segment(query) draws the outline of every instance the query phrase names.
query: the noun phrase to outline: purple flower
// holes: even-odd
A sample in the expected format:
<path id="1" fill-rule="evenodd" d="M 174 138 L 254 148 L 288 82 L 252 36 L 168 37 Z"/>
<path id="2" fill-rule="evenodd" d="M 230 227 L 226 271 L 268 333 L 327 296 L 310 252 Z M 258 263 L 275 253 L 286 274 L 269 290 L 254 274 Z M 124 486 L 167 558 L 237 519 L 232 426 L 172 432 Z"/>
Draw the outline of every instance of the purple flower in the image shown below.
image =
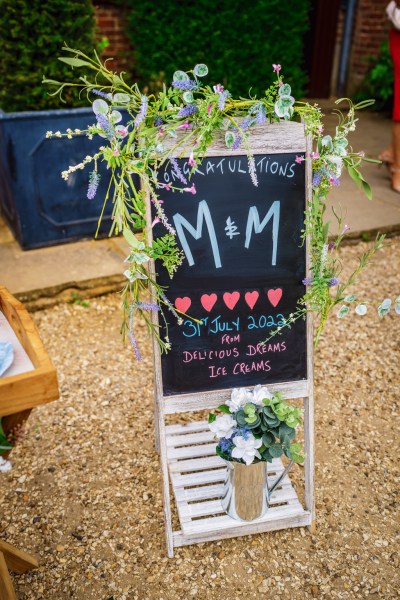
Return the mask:
<path id="1" fill-rule="evenodd" d="M 170 158 L 170 162 L 172 167 L 172 169 L 177 178 L 184 184 L 186 185 L 187 184 L 187 180 L 183 174 L 175 158 Z"/>
<path id="2" fill-rule="evenodd" d="M 169 300 L 162 291 L 161 293 L 160 291 L 160 295 L 162 299 L 165 303 L 172 314 L 179 320 L 180 318 L 178 314 L 173 306 Z"/>
<path id="3" fill-rule="evenodd" d="M 334 186 L 339 186 L 340 184 L 340 180 L 337 176 L 332 173 L 330 173 L 329 180 L 330 184 Z"/>
<path id="4" fill-rule="evenodd" d="M 158 127 L 162 125 L 164 123 L 163 119 L 159 116 L 156 116 L 154 120 L 154 126 Z"/>
<path id="5" fill-rule="evenodd" d="M 281 69 L 282 68 L 280 64 L 272 64 L 273 70 L 275 72 L 279 73 Z"/>
<path id="6" fill-rule="evenodd" d="M 145 117 L 147 113 L 148 105 L 148 100 L 147 96 L 143 95 L 141 95 L 141 103 L 139 111 L 134 122 L 134 124 L 137 128 L 139 126 Z"/>
<path id="7" fill-rule="evenodd" d="M 303 285 L 307 286 L 311 286 L 313 282 L 313 281 L 312 277 L 307 277 L 302 280 Z"/>
<path id="8" fill-rule="evenodd" d="M 197 104 L 193 103 L 189 104 L 181 109 L 178 113 L 178 117 L 182 117 L 185 118 L 194 114 L 198 111 L 198 107 Z"/>
<path id="9" fill-rule="evenodd" d="M 339 284 L 339 280 L 335 277 L 333 277 L 328 280 L 328 287 L 333 287 L 338 285 Z"/>
<path id="10" fill-rule="evenodd" d="M 240 135 L 236 135 L 235 140 L 232 146 L 232 149 L 235 150 L 239 148 L 241 144 L 242 140 L 242 137 Z"/>
<path id="11" fill-rule="evenodd" d="M 190 91 L 198 89 L 198 85 L 196 81 L 192 80 L 186 80 L 182 81 L 180 80 L 176 80 L 172 82 L 172 86 L 177 89 Z"/>
<path id="12" fill-rule="evenodd" d="M 106 93 L 96 89 L 92 89 L 91 92 L 108 100 L 110 100 L 109 96 L 110 95 Z"/>
<path id="13" fill-rule="evenodd" d="M 313 186 L 318 187 L 322 181 L 323 173 L 322 171 L 318 171 L 314 173 L 313 180 Z"/>
<path id="14" fill-rule="evenodd" d="M 106 116 L 100 113 L 97 113 L 96 116 L 98 123 L 103 131 L 107 138 L 107 139 L 112 140 L 115 136 L 115 131 L 113 126 Z"/>
<path id="15" fill-rule="evenodd" d="M 263 110 L 259 110 L 256 116 L 256 120 L 257 124 L 263 124 L 267 121 L 266 116 Z"/>
<path id="16" fill-rule="evenodd" d="M 139 350 L 136 339 L 133 332 L 133 315 L 132 312 L 130 316 L 129 331 L 129 335 L 132 347 L 134 351 L 137 360 L 142 360 L 142 357 Z"/>
<path id="17" fill-rule="evenodd" d="M 94 199 L 95 196 L 97 191 L 100 179 L 100 175 L 95 171 L 92 171 L 89 176 L 89 184 L 87 194 L 87 198 L 90 200 Z"/>
<path id="18" fill-rule="evenodd" d="M 140 301 L 136 302 L 136 308 L 140 309 L 141 310 L 145 310 L 156 311 L 160 310 L 160 307 L 158 305 L 158 304 L 146 302 L 145 302 Z"/>
<path id="19" fill-rule="evenodd" d="M 230 98 L 230 94 L 228 90 L 225 90 L 221 92 L 219 94 L 218 104 L 218 108 L 222 111 L 224 110 L 226 101 L 229 96 Z"/>

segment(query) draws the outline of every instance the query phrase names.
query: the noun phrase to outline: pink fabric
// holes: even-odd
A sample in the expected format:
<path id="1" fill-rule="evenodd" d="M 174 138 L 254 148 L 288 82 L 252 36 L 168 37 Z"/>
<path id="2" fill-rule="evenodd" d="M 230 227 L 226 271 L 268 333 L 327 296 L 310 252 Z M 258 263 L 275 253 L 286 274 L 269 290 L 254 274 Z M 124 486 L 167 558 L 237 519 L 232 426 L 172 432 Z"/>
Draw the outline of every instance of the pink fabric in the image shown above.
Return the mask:
<path id="1" fill-rule="evenodd" d="M 394 76 L 394 95 L 393 112 L 392 117 L 394 121 L 400 121 L 400 31 L 394 28 L 392 28 L 390 32 L 390 51 L 392 59 L 393 64 Z"/>

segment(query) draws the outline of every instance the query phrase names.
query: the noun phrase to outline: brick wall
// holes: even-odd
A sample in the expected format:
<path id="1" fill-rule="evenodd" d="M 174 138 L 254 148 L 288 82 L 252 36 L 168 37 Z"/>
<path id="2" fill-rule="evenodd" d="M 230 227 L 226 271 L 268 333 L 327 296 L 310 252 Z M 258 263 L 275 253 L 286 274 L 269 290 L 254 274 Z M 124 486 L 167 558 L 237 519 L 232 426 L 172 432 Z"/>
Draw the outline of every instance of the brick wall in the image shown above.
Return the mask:
<path id="1" fill-rule="evenodd" d="M 95 9 L 96 20 L 99 31 L 99 38 L 107 37 L 109 45 L 102 53 L 102 58 L 113 58 L 114 60 L 108 64 L 113 71 L 127 70 L 128 62 L 132 61 L 132 50 L 128 40 L 125 34 L 125 13 L 124 8 L 110 2 L 105 2 L 98 0 L 93 2 Z"/>
<path id="2" fill-rule="evenodd" d="M 353 38 L 348 75 L 348 85 L 347 94 L 352 95 L 362 81 L 369 66 L 367 57 L 371 55 L 376 56 L 381 44 L 387 37 L 390 26 L 386 17 L 385 9 L 389 0 L 358 0 L 354 25 Z M 132 74 L 132 62 L 133 56 L 132 49 L 124 33 L 125 23 L 125 8 L 111 1 L 94 0 L 97 25 L 100 31 L 99 37 L 107 37 L 109 45 L 102 54 L 103 58 L 113 57 L 112 70 L 118 71 L 128 69 Z M 335 93 L 337 71 L 343 27 L 343 11 L 340 11 L 337 35 L 337 45 L 332 76 L 332 92 Z"/>
<path id="3" fill-rule="evenodd" d="M 377 55 L 381 44 L 388 36 L 390 24 L 387 18 L 385 10 L 389 0 L 358 0 L 357 8 L 354 26 L 353 39 L 348 76 L 348 88 L 347 93 L 351 95 L 355 91 L 363 79 L 369 67 L 368 57 Z"/>

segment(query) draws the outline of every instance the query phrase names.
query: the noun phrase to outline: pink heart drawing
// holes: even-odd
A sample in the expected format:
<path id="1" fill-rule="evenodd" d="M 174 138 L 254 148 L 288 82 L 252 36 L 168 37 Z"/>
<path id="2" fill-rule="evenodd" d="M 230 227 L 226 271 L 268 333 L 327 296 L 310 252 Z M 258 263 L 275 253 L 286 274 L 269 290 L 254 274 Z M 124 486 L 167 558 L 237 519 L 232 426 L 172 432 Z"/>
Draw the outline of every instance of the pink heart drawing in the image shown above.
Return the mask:
<path id="1" fill-rule="evenodd" d="M 252 292 L 246 292 L 245 296 L 245 300 L 248 305 L 252 310 L 259 297 L 259 292 L 255 291 Z"/>
<path id="2" fill-rule="evenodd" d="M 234 308 L 238 301 L 240 297 L 240 293 L 236 291 L 235 291 L 231 293 L 227 292 L 223 294 L 223 299 L 227 307 L 232 310 Z"/>
<path id="3" fill-rule="evenodd" d="M 217 300 L 217 296 L 215 293 L 209 294 L 211 295 L 203 294 L 201 297 L 201 303 L 205 310 L 209 312 L 211 311 Z"/>
<path id="4" fill-rule="evenodd" d="M 174 303 L 177 310 L 181 312 L 186 313 L 189 308 L 190 308 L 191 304 L 191 300 L 189 297 L 185 297 L 181 298 L 177 297 Z"/>
<path id="5" fill-rule="evenodd" d="M 276 289 L 269 289 L 267 295 L 269 300 L 273 307 L 276 307 L 281 299 L 282 295 L 282 291 L 281 287 Z"/>

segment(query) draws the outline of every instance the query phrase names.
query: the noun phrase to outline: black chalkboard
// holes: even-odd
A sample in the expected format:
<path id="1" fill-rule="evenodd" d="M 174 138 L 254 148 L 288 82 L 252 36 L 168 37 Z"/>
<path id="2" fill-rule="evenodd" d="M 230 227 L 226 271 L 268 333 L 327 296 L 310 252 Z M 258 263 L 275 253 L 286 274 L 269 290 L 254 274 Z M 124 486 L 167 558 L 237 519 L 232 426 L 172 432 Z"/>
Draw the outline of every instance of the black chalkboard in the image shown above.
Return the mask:
<path id="1" fill-rule="evenodd" d="M 172 347 L 171 351 L 162 357 L 162 374 L 164 395 L 198 392 L 306 379 L 306 324 L 302 319 L 263 346 L 259 345 L 280 322 L 295 310 L 298 299 L 303 295 L 306 264 L 305 248 L 300 237 L 304 222 L 305 198 L 305 165 L 295 163 L 295 154 L 255 155 L 258 186 L 254 186 L 249 176 L 246 156 L 212 157 L 204 160 L 190 180 L 190 184 L 195 183 L 196 195 L 162 190 L 163 208 L 170 222 L 177 230 L 179 246 L 185 251 L 186 259 L 172 280 L 162 266 L 156 265 L 157 282 L 168 287 L 167 296 L 177 308 L 203 322 L 200 326 L 185 317 L 182 325 L 178 325 L 172 315 L 168 325 L 168 334 Z M 161 175 L 161 182 L 178 184 L 170 166 Z M 153 232 L 155 238 L 166 232 L 162 225 L 155 225 Z M 178 160 L 183 173 L 188 172 L 187 161 Z"/>

